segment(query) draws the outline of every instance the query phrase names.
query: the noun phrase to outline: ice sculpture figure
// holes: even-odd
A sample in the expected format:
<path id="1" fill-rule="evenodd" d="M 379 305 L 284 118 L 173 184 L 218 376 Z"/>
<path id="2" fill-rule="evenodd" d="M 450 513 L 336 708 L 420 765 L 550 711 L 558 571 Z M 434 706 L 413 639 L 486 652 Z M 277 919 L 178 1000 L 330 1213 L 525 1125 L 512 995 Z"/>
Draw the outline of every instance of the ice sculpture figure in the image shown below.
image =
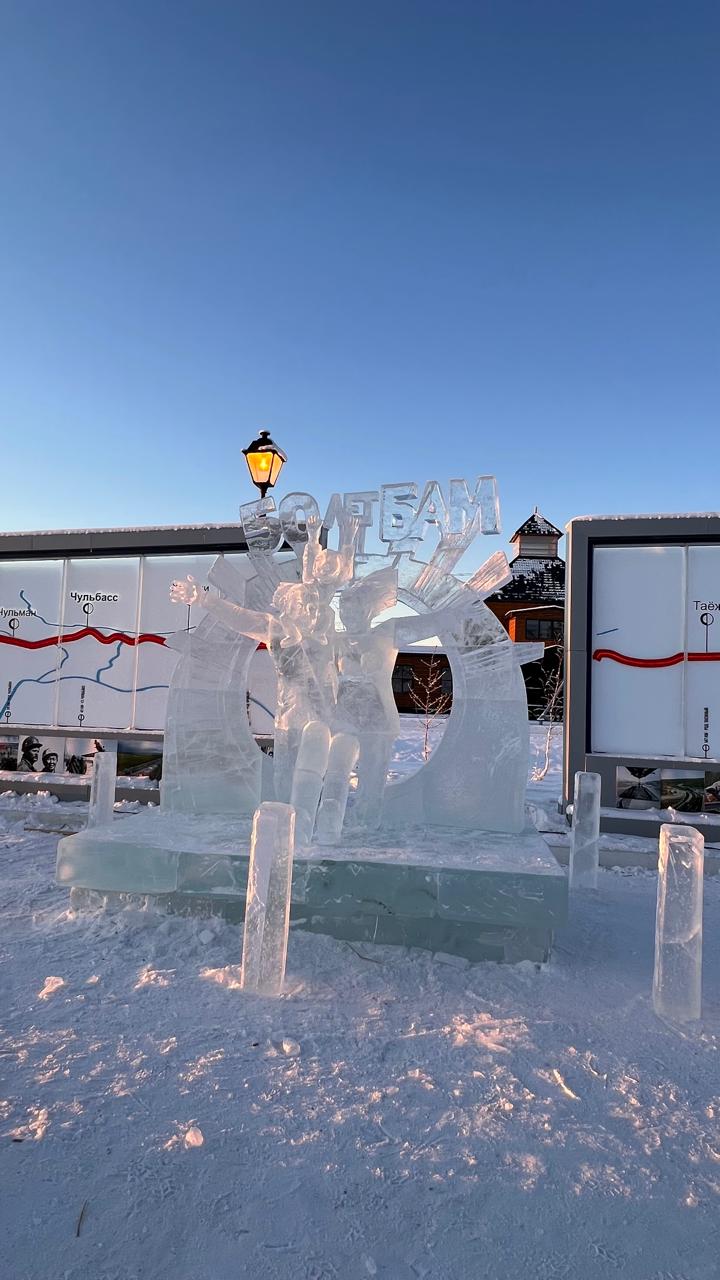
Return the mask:
<path id="1" fill-rule="evenodd" d="M 282 989 L 286 965 L 294 844 L 294 811 L 291 806 L 265 801 L 254 814 L 251 840 L 242 955 L 241 986 L 246 990 L 268 995 L 278 995 Z"/>
<path id="2" fill-rule="evenodd" d="M 414 617 L 391 618 L 372 628 L 372 619 L 398 601 L 398 570 L 384 567 L 341 591 L 339 599 L 339 615 L 345 629 L 338 638 L 340 676 L 334 725 L 357 736 L 359 748 L 357 792 L 350 819 L 353 826 L 368 829 L 381 826 L 386 776 L 393 745 L 400 731 L 400 721 L 392 689 L 392 675 L 398 651 L 416 642 L 429 639 L 442 627 L 461 626 L 472 614 L 476 599 L 471 589 L 464 589 L 443 608 L 431 609 Z M 457 558 L 458 546 L 449 547 L 447 540 L 440 544 L 435 560 L 415 585 L 418 590 L 435 589 L 447 572 L 440 568 L 451 553 Z"/>
<path id="3" fill-rule="evenodd" d="M 400 721 L 392 689 L 392 674 L 397 654 L 392 625 L 371 628 L 372 618 L 397 602 L 397 569 L 384 568 L 344 589 L 339 598 L 339 616 L 345 630 L 338 635 L 339 682 L 333 727 L 354 738 L 358 744 L 357 788 L 351 813 L 351 823 L 356 828 L 372 829 L 380 825 L 385 783 L 393 744 L 399 733 Z"/>
<path id="4" fill-rule="evenodd" d="M 320 518 L 308 518 L 301 581 L 278 582 L 266 612 L 211 595 L 204 596 L 202 603 L 209 614 L 226 628 L 252 642 L 265 644 L 275 661 L 278 682 L 274 756 L 274 787 L 276 799 L 284 803 L 290 800 L 295 762 L 303 730 L 310 719 L 330 725 L 337 681 L 334 644 L 335 623 L 330 601 L 338 588 L 352 576 L 355 527 L 348 523 L 338 552 L 320 547 Z M 184 582 L 172 584 L 171 598 L 176 602 L 191 605 L 200 599 L 200 587 L 190 578 Z"/>
<path id="5" fill-rule="evenodd" d="M 309 721 L 303 729 L 292 780 L 291 802 L 296 814 L 295 838 L 298 846 L 306 846 L 311 842 L 321 793 L 328 764 L 331 736 L 328 726 L 318 721 Z"/>
<path id="6" fill-rule="evenodd" d="M 598 773 L 577 772 L 575 776 L 574 797 L 569 864 L 569 881 L 571 889 L 596 889 L 598 881 L 601 779 Z"/>
<path id="7" fill-rule="evenodd" d="M 659 1016 L 671 1022 L 683 1023 L 699 1019 L 701 1013 L 703 889 L 704 838 L 696 829 L 682 825 L 663 824 L 660 829 L 653 994 L 654 1009 Z"/>
<path id="8" fill-rule="evenodd" d="M 112 822 L 115 797 L 116 773 L 116 757 L 114 752 L 104 751 L 96 751 L 93 762 L 87 825 L 91 827 L 106 825 Z"/>
<path id="9" fill-rule="evenodd" d="M 207 611 L 194 631 L 178 632 L 166 642 L 180 653 L 171 679 L 167 706 L 161 792 L 162 807 L 165 812 L 225 814 L 229 817 L 251 816 L 261 801 L 262 756 L 254 740 L 246 712 L 249 665 L 257 646 L 252 638 L 241 636 Z M 252 583 L 221 557 L 209 575 L 209 585 L 223 592 L 226 603 L 242 605 Z M 249 565 L 257 571 L 257 565 L 272 567 L 273 589 L 285 567 L 275 568 L 269 554 L 252 551 Z M 170 597 L 190 603 L 199 599 L 200 589 L 189 583 L 175 585 Z"/>
<path id="10" fill-rule="evenodd" d="M 359 745 L 357 739 L 348 734 L 340 733 L 333 736 L 323 785 L 322 798 L 317 816 L 316 827 L 316 839 L 319 844 L 331 845 L 338 842 L 343 828 L 350 784 L 351 775 L 358 759 Z"/>

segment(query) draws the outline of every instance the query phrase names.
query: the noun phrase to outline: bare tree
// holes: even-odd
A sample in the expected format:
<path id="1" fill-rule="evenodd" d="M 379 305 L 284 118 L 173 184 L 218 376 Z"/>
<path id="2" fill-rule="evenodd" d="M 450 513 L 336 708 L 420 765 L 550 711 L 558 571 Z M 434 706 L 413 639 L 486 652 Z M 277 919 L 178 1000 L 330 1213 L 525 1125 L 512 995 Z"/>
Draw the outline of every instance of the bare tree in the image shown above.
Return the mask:
<path id="1" fill-rule="evenodd" d="M 553 739 L 561 730 L 564 700 L 564 668 L 562 651 L 559 646 L 546 646 L 557 650 L 558 660 L 543 675 L 543 706 L 538 717 L 539 721 L 548 723 L 540 762 L 534 766 L 531 775 L 531 781 L 536 782 L 542 780 L 547 774 L 549 769 Z"/>
<path id="2" fill-rule="evenodd" d="M 449 713 L 452 702 L 452 690 L 448 685 L 449 667 L 441 661 L 438 654 L 434 653 L 422 660 L 422 672 L 415 671 L 410 691 L 410 698 L 423 720 L 423 758 L 426 762 L 431 753 L 432 748 L 430 740 L 432 727 L 438 716 Z"/>

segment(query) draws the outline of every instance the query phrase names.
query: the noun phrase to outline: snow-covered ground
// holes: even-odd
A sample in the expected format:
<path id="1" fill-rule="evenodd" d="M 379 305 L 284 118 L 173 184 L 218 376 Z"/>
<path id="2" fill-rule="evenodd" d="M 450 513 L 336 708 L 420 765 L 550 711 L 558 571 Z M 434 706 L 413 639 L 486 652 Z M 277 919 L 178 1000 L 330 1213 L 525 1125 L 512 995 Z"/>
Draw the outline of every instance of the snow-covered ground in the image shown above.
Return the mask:
<path id="1" fill-rule="evenodd" d="M 466 965 L 446 956 L 354 945 L 294 931 L 290 939 L 287 993 L 278 1001 L 246 997 L 236 986 L 241 930 L 216 920 L 185 919 L 133 908 L 75 914 L 53 882 L 56 835 L 27 831 L 22 821 L 0 818 L 0 1259 L 7 1280 L 361 1280 L 374 1276 L 395 1280 L 585 1280 L 621 1276 L 634 1280 L 716 1280 L 720 1273 L 720 876 L 705 881 L 705 1014 L 701 1026 L 680 1034 L 655 1020 L 650 1001 L 656 878 L 651 871 L 601 872 L 599 892 L 576 899 L 548 966 Z M 550 814 L 559 790 L 559 733 L 547 777 L 529 786 L 530 798 Z M 532 770 L 541 744 L 534 731 Z"/>

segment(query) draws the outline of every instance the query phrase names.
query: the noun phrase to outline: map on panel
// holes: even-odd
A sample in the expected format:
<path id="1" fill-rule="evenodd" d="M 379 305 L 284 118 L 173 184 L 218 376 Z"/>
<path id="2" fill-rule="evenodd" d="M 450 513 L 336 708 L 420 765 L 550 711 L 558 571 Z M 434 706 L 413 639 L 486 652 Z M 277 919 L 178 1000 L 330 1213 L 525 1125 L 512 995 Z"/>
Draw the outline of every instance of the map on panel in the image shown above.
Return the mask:
<path id="1" fill-rule="evenodd" d="M 593 559 L 593 607 L 591 649 L 592 714 L 592 750 L 614 754 L 689 757 L 708 760 L 720 759 L 720 546 L 680 546 L 596 547 Z"/>
<path id="2" fill-rule="evenodd" d="M 175 632 L 194 628 L 203 612 L 199 605 L 180 613 L 169 602 L 169 589 L 173 578 L 191 573 L 202 581 L 215 556 L 180 557 L 114 557 L 0 563 L 0 719 L 3 724 L 57 725 L 78 730 L 138 728 L 159 729 L 163 726 L 167 688 L 178 654 L 168 643 Z"/>
<path id="3" fill-rule="evenodd" d="M 6 724 L 11 721 L 33 724 L 52 724 L 54 720 L 58 650 L 57 643 L 61 605 L 63 561 L 56 560 L 40 562 L 6 562 L 0 565 L 0 716 Z"/>

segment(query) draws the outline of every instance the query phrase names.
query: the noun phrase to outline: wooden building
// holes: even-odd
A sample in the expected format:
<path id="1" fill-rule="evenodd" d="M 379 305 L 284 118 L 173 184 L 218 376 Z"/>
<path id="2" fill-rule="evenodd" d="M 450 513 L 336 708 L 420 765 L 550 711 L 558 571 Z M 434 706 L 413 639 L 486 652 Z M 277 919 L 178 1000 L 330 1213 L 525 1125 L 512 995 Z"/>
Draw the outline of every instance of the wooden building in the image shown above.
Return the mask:
<path id="1" fill-rule="evenodd" d="M 562 714 L 562 694 L 559 676 L 562 660 L 565 583 L 565 562 L 558 554 L 558 543 L 563 534 L 536 509 L 509 540 L 516 553 L 510 564 L 513 579 L 485 602 L 515 641 L 544 641 L 545 647 L 544 660 L 522 666 L 531 718 L 550 716 L 559 719 Z M 445 654 L 421 645 L 398 655 L 393 677 L 393 688 L 398 709 L 402 712 L 419 712 L 426 707 L 447 710 L 452 693 L 452 678 Z"/>
<path id="2" fill-rule="evenodd" d="M 532 514 L 515 532 L 510 540 L 517 552 L 510 562 L 512 580 L 485 602 L 502 623 L 514 641 L 545 642 L 545 654 L 542 661 L 524 665 L 522 669 L 528 694 L 529 713 L 532 719 L 549 714 L 558 719 L 562 716 L 562 698 L 558 674 L 562 665 L 565 589 L 565 562 L 558 554 L 558 543 L 563 533 L 547 520 L 536 507 Z"/>

